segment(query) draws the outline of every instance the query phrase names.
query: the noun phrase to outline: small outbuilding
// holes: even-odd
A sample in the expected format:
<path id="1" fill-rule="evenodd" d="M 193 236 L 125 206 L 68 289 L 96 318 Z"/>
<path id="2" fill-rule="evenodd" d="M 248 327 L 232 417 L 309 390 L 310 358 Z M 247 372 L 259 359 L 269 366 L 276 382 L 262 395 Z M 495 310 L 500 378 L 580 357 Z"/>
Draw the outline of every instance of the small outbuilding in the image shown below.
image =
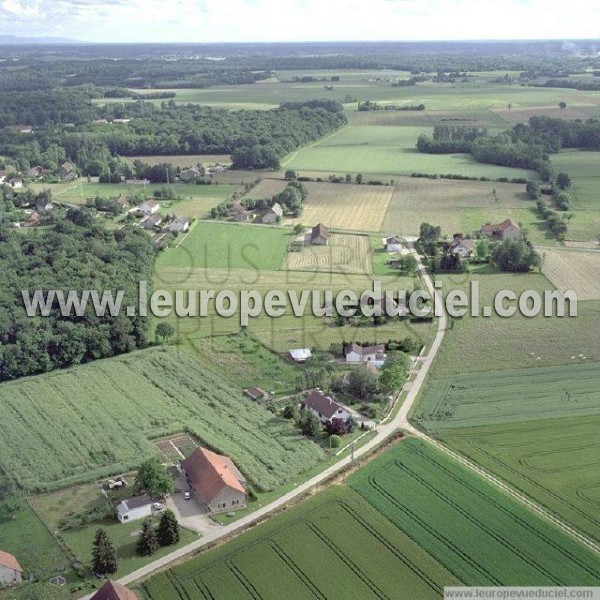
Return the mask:
<path id="1" fill-rule="evenodd" d="M 152 501 L 147 494 L 143 494 L 122 501 L 117 507 L 117 518 L 122 523 L 128 522 L 145 518 L 152 515 Z"/>
<path id="2" fill-rule="evenodd" d="M 16 585 L 22 583 L 22 578 L 23 570 L 16 558 L 8 552 L 0 551 L 0 588 Z"/>

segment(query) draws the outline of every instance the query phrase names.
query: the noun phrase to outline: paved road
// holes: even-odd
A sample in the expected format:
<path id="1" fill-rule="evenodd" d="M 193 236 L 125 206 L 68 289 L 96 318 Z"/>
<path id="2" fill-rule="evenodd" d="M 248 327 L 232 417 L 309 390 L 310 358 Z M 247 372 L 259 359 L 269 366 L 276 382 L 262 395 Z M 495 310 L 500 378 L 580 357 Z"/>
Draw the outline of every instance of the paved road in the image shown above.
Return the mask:
<path id="1" fill-rule="evenodd" d="M 414 427 L 408 420 L 408 415 L 418 395 L 443 341 L 447 324 L 446 314 L 437 318 L 437 331 L 429 351 L 422 359 L 420 368 L 397 415 L 388 423 L 378 426 L 376 436 L 355 451 L 354 457 L 357 458 L 371 451 L 385 441 L 398 429 L 402 429 L 430 443 L 440 450 L 451 456 L 468 468 L 476 472 L 498 488 L 524 504 L 537 513 L 544 516 L 565 532 L 574 537 L 591 549 L 600 553 L 600 546 L 584 536 L 531 500 L 518 492 L 474 463 L 456 453 Z M 146 577 L 176 561 L 189 555 L 216 541 L 242 530 L 247 526 L 275 511 L 316 485 L 339 472 L 352 462 L 352 457 L 348 456 L 276 500 L 233 523 L 208 532 L 203 537 L 156 560 L 118 580 L 122 585 L 128 585 Z M 429 292 L 438 304 L 442 302 L 439 290 L 435 289 L 432 281 L 415 250 L 413 244 L 409 244 L 410 248 L 416 259 L 421 277 Z M 88 595 L 83 600 L 88 600 L 92 595 Z"/>

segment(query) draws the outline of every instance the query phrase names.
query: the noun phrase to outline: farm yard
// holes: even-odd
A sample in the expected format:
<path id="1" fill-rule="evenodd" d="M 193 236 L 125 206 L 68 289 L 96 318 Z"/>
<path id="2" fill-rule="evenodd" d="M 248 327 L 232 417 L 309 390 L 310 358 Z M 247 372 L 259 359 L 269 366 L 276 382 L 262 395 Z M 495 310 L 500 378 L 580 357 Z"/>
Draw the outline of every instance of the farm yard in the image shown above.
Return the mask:
<path id="1" fill-rule="evenodd" d="M 365 599 L 432 600 L 439 598 L 443 586 L 460 583 L 449 571 L 429 556 L 408 536 L 398 529 L 391 527 L 387 520 L 350 489 L 334 486 L 316 497 L 235 539 L 230 543 L 205 553 L 183 565 L 154 576 L 143 584 L 142 591 L 152 600 L 183 598 L 190 600 L 207 600 L 214 598 L 277 600 L 284 597 L 290 600 L 307 600 L 315 597 L 330 598 L 341 594 L 345 597 Z M 378 561 L 370 560 L 376 554 Z"/>
<path id="2" fill-rule="evenodd" d="M 579 301 L 594 300 L 600 300 L 600 252 L 586 252 L 578 250 L 550 249 L 546 248 L 539 250 L 543 258 L 542 271 L 558 290 L 575 290 Z"/>
<path id="3" fill-rule="evenodd" d="M 362 235 L 334 234 L 330 235 L 327 246 L 303 246 L 301 251 L 292 251 L 287 254 L 285 266 L 286 270 L 292 270 L 318 272 L 349 273 L 370 274 L 372 270 L 369 236 Z"/>
<path id="4" fill-rule="evenodd" d="M 405 534 L 414 539 L 434 558 L 467 585 L 501 586 L 506 585 L 539 586 L 578 585 L 594 585 L 600 575 L 600 560 L 597 555 L 565 535 L 549 523 L 472 473 L 424 443 L 416 440 L 407 440 L 382 455 L 351 476 L 348 484 Z"/>
<path id="5" fill-rule="evenodd" d="M 150 440 L 185 430 L 210 447 L 231 457 L 257 489 L 269 490 L 286 482 L 288 478 L 309 469 L 323 459 L 323 452 L 317 444 L 300 435 L 292 425 L 250 402 L 239 389 L 230 385 L 223 370 L 214 370 L 186 352 L 171 348 L 141 351 L 133 355 L 105 360 L 48 375 L 43 375 L 3 385 L 0 389 L 0 405 L 4 416 L 0 423 L 0 452 L 3 467 L 25 490 L 46 491 L 105 477 L 137 467 L 144 459 L 157 454 L 157 449 Z"/>

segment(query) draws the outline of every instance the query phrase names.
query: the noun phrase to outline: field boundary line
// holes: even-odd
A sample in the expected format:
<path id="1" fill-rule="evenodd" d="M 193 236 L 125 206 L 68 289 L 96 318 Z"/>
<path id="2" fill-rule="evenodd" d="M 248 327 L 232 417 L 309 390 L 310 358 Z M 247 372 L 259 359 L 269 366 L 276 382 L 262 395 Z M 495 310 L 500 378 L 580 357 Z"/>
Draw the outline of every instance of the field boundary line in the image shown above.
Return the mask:
<path id="1" fill-rule="evenodd" d="M 512 498 L 516 500 L 533 512 L 549 521 L 555 526 L 597 554 L 600 554 L 600 544 L 591 539 L 555 515 L 550 511 L 510 485 L 471 460 L 411 425 L 406 430 L 419 438 L 429 443 L 442 452 L 477 474 Z"/>

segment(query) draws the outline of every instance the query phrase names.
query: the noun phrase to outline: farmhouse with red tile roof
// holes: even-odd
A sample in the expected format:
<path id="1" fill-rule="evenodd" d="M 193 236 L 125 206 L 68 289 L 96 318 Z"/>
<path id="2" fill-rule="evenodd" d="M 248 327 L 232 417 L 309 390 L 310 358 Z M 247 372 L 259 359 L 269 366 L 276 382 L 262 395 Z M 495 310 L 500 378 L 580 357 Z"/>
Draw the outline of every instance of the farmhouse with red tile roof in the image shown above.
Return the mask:
<path id="1" fill-rule="evenodd" d="M 227 511 L 245 507 L 247 503 L 246 480 L 234 464 L 230 458 L 215 453 L 205 448 L 198 448 L 182 462 L 182 470 L 196 500 L 207 508 L 209 512 L 214 513 Z"/>
<path id="2" fill-rule="evenodd" d="M 518 224 L 511 219 L 506 219 L 506 220 L 498 224 L 485 225 L 481 227 L 480 234 L 487 236 L 492 236 L 497 237 L 503 240 L 512 239 L 521 237 L 521 230 Z"/>
<path id="3" fill-rule="evenodd" d="M 22 576 L 23 570 L 15 557 L 8 552 L 0 551 L 0 588 L 18 584 L 22 582 Z"/>

